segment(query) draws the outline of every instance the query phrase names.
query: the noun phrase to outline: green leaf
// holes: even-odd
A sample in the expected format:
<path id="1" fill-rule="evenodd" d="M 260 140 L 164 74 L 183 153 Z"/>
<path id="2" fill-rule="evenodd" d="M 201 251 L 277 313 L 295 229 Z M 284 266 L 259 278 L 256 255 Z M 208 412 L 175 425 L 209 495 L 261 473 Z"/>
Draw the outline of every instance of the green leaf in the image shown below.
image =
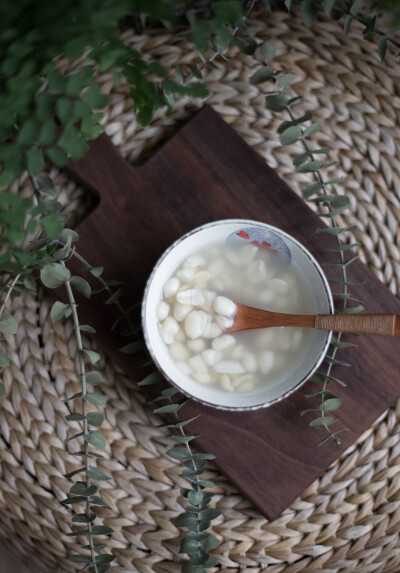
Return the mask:
<path id="1" fill-rule="evenodd" d="M 84 351 L 88 357 L 92 364 L 95 364 L 98 360 L 99 362 L 100 357 L 99 353 L 96 352 L 91 350 L 85 349 L 84 350 Z"/>
<path id="2" fill-rule="evenodd" d="M 266 102 L 267 106 L 270 110 L 279 112 L 284 110 L 287 106 L 289 101 L 288 97 L 284 94 L 279 94 L 275 95 L 270 95 L 266 97 Z"/>
<path id="3" fill-rule="evenodd" d="M 51 240 L 58 238 L 61 233 L 63 229 L 63 225 L 60 221 L 59 213 L 52 213 L 44 216 L 40 219 L 40 223 L 48 236 Z"/>
<path id="4" fill-rule="evenodd" d="M 11 314 L 4 312 L 3 313 L 0 320 L 0 332 L 4 334 L 6 334 L 13 335 L 17 333 L 18 329 L 18 324 L 16 320 Z"/>
<path id="5" fill-rule="evenodd" d="M 214 6 L 214 15 L 215 19 L 220 21 L 224 23 L 228 22 L 232 24 L 237 24 L 241 23 L 242 19 L 242 8 L 240 3 L 235 1 L 218 1 Z"/>
<path id="6" fill-rule="evenodd" d="M 202 79 L 202 73 L 201 71 L 196 65 L 188 63 L 187 65 L 191 71 L 194 77 L 195 77 L 198 79 Z"/>
<path id="7" fill-rule="evenodd" d="M 284 0 L 285 7 L 287 8 L 288 12 L 290 12 L 291 4 L 291 0 Z"/>
<path id="8" fill-rule="evenodd" d="M 161 373 L 157 371 L 158 372 L 153 372 L 144 378 L 142 381 L 138 382 L 138 386 L 147 386 L 161 383 L 163 380 Z"/>
<path id="9" fill-rule="evenodd" d="M 364 306 L 362 305 L 357 305 L 359 306 L 352 307 L 348 307 L 341 309 L 337 309 L 337 312 L 341 314 L 355 314 L 363 311 L 364 310 Z"/>
<path id="10" fill-rule="evenodd" d="M 308 186 L 302 191 L 303 197 L 308 198 L 319 191 L 324 188 L 323 184 L 318 183 L 316 184 L 312 184 Z M 298 164 L 301 165 L 301 163 Z M 319 230 L 316 231 L 319 232 Z"/>
<path id="11" fill-rule="evenodd" d="M 183 443 L 184 444 L 188 443 L 194 439 L 198 438 L 200 434 L 192 434 L 194 435 L 189 435 L 181 436 L 179 435 L 171 436 L 171 439 L 179 443 Z"/>
<path id="12" fill-rule="evenodd" d="M 86 396 L 86 400 L 92 404 L 99 407 L 105 407 L 106 403 L 104 398 L 102 395 L 93 393 L 88 393 L 84 396 Z"/>
<path id="13" fill-rule="evenodd" d="M 267 41 L 261 45 L 260 50 L 261 53 L 264 57 L 264 61 L 267 62 L 273 59 L 275 55 L 275 46 L 271 43 Z"/>
<path id="14" fill-rule="evenodd" d="M 76 290 L 83 294 L 86 298 L 90 298 L 91 294 L 91 289 L 90 285 L 86 280 L 79 276 L 72 276 L 70 280 L 70 282 L 74 287 Z"/>
<path id="15" fill-rule="evenodd" d="M 58 145 L 66 152 L 68 157 L 75 158 L 81 158 L 86 152 L 89 148 L 88 144 L 84 139 L 81 134 L 76 127 L 72 124 L 65 125 L 65 127 L 58 141 Z"/>
<path id="16" fill-rule="evenodd" d="M 183 513 L 179 515 L 178 515 L 174 522 L 174 524 L 178 527 L 185 527 L 191 530 L 195 530 L 197 528 L 198 524 L 196 517 L 187 513 Z"/>
<path id="17" fill-rule="evenodd" d="M 331 13 L 334 3 L 335 0 L 323 0 L 322 5 L 325 12 L 328 16 L 331 16 Z"/>
<path id="18" fill-rule="evenodd" d="M 114 303 L 117 302 L 123 293 L 123 289 L 121 288 L 120 288 L 111 295 L 105 302 L 106 305 L 109 305 Z"/>
<path id="19" fill-rule="evenodd" d="M 84 435 L 84 440 L 91 445 L 97 448 L 97 449 L 104 450 L 106 449 L 106 443 L 104 437 L 100 432 L 96 431 L 91 431 Z"/>
<path id="20" fill-rule="evenodd" d="M 129 354 L 133 354 L 143 350 L 144 346 L 142 342 L 140 341 L 135 341 L 119 349 L 121 352 Z"/>
<path id="21" fill-rule="evenodd" d="M 291 74 L 287 73 L 279 77 L 276 83 L 282 89 L 286 88 L 287 87 L 291 84 L 293 78 L 292 78 Z"/>
<path id="22" fill-rule="evenodd" d="M 174 413 L 178 411 L 180 407 L 180 404 L 176 403 L 172 404 L 169 404 L 156 409 L 152 412 L 157 413 Z"/>
<path id="23" fill-rule="evenodd" d="M 86 103 L 93 109 L 100 109 L 106 106 L 108 100 L 107 96 L 100 93 L 100 88 L 99 84 L 95 83 L 89 87 L 83 95 L 82 100 Z"/>
<path id="24" fill-rule="evenodd" d="M 336 398 L 330 398 L 326 400 L 323 401 L 320 407 L 320 411 L 327 412 L 337 410 L 341 405 L 341 401 L 340 399 L 335 397 Z"/>
<path id="25" fill-rule="evenodd" d="M 90 523 L 94 521 L 96 519 L 97 515 L 93 513 L 88 515 L 86 513 L 84 514 L 78 514 L 73 516 L 72 518 L 72 522 L 77 523 Z"/>
<path id="26" fill-rule="evenodd" d="M 207 538 L 205 540 L 202 545 L 203 545 L 203 549 L 207 551 L 214 549 L 220 545 L 220 541 L 212 534 L 208 534 Z"/>
<path id="27" fill-rule="evenodd" d="M 79 563 L 91 563 L 91 558 L 90 556 L 78 555 L 72 555 L 68 557 L 72 562 Z"/>
<path id="28" fill-rule="evenodd" d="M 314 427 L 326 427 L 337 421 L 330 417 L 324 416 L 326 417 L 320 417 L 313 420 L 309 423 L 309 426 Z"/>
<path id="29" fill-rule="evenodd" d="M 81 332 L 87 332 L 92 334 L 96 333 L 96 330 L 92 327 L 88 325 L 81 325 L 78 327 Z"/>
<path id="30" fill-rule="evenodd" d="M 190 491 L 188 494 L 188 498 L 189 502 L 193 505 L 197 505 L 201 503 L 203 500 L 204 495 L 203 491 Z"/>
<path id="31" fill-rule="evenodd" d="M 6 394 L 6 390 L 4 385 L 0 382 L 0 398 L 4 397 Z"/>
<path id="32" fill-rule="evenodd" d="M 178 446 L 170 449 L 166 452 L 171 458 L 179 460 L 187 459 L 190 455 L 186 447 L 182 446 Z"/>
<path id="33" fill-rule="evenodd" d="M 268 66 L 264 66 L 256 71 L 250 78 L 250 82 L 254 84 L 259 84 L 264 82 L 270 79 L 274 76 L 275 72 L 272 68 Z"/>
<path id="34" fill-rule="evenodd" d="M 345 18 L 344 25 L 344 32 L 346 36 L 348 35 L 353 17 L 351 14 L 347 14 Z"/>
<path id="35" fill-rule="evenodd" d="M 70 278 L 71 274 L 68 268 L 67 268 L 61 264 L 55 263 L 53 264 L 48 264 L 41 269 L 40 273 L 40 277 L 43 284 L 48 288 L 57 288 Z"/>
<path id="36" fill-rule="evenodd" d="M 88 372 L 86 375 L 86 380 L 87 384 L 89 384 L 96 385 L 100 383 L 102 379 L 102 377 L 101 373 L 96 371 L 91 371 L 93 372 Z"/>
<path id="37" fill-rule="evenodd" d="M 87 414 L 87 420 L 90 425 L 100 427 L 103 422 L 105 418 L 104 419 L 104 414 L 100 412 L 91 412 Z"/>
<path id="38" fill-rule="evenodd" d="M 92 275 L 98 278 L 99 277 L 100 277 L 104 270 L 104 267 L 100 266 L 98 267 L 92 267 L 89 271 Z"/>
<path id="39" fill-rule="evenodd" d="M 62 123 L 65 124 L 70 120 L 72 109 L 72 102 L 70 98 L 65 96 L 61 96 L 61 97 L 57 99 L 56 106 L 58 116 Z"/>
<path id="40" fill-rule="evenodd" d="M 55 166 L 59 167 L 63 167 L 66 165 L 67 161 L 67 157 L 64 151 L 59 147 L 55 146 L 47 149 L 46 152 L 48 158 Z"/>
<path id="41" fill-rule="evenodd" d="M 356 230 L 358 226 L 354 225 L 350 225 L 352 226 L 342 227 L 337 227 L 339 226 L 331 227 L 326 227 L 318 228 L 316 232 L 318 233 L 327 234 L 338 235 L 342 233 L 343 232 Z"/>
<path id="42" fill-rule="evenodd" d="M 387 40 L 386 36 L 382 36 L 379 40 L 378 43 L 378 53 L 380 58 L 382 62 L 384 61 L 387 50 Z"/>
<path id="43" fill-rule="evenodd" d="M 44 166 L 44 161 L 42 152 L 39 147 L 35 147 L 29 149 L 26 154 L 27 160 L 27 166 L 29 171 L 34 172 L 43 170 Z"/>
<path id="44" fill-rule="evenodd" d="M 312 0 L 302 0 L 300 9 L 302 18 L 304 23 L 307 27 L 311 27 L 314 22 L 316 21 L 317 17 L 317 7 Z"/>
<path id="45" fill-rule="evenodd" d="M 112 555 L 108 554 L 101 554 L 96 556 L 96 563 L 109 563 L 116 559 L 116 557 Z"/>
<path id="46" fill-rule="evenodd" d="M 92 479 L 99 481 L 107 481 L 112 479 L 99 469 L 95 467 L 91 467 L 86 472 L 88 476 Z"/>
<path id="47" fill-rule="evenodd" d="M 322 129 L 322 127 L 320 123 L 314 123 L 305 129 L 303 136 L 306 138 L 316 133 Z"/>
<path id="48" fill-rule="evenodd" d="M 280 139 L 282 145 L 289 145 L 294 143 L 299 140 L 302 136 L 302 128 L 298 126 L 292 126 L 287 129 L 281 134 Z"/>
<path id="49" fill-rule="evenodd" d="M 86 502 L 87 500 L 85 497 L 81 496 L 76 496 L 72 497 L 69 497 L 64 500 L 61 501 L 62 504 L 67 505 L 72 505 L 78 503 Z"/>
<path id="50" fill-rule="evenodd" d="M 356 15 L 362 10 L 363 4 L 363 0 L 355 0 L 350 8 L 350 12 L 352 15 Z"/>
<path id="51" fill-rule="evenodd" d="M 94 526 L 92 529 L 92 533 L 95 535 L 109 535 L 115 531 L 111 528 L 103 525 L 97 525 L 99 526 Z"/>
<path id="52" fill-rule="evenodd" d="M 313 160 L 296 168 L 297 173 L 302 173 L 313 172 L 318 171 L 322 166 L 323 165 L 321 161 L 317 160 Z"/>
<path id="53" fill-rule="evenodd" d="M 200 480 L 196 483 L 199 485 L 205 488 L 214 488 L 216 487 L 215 483 L 210 480 Z"/>
<path id="54" fill-rule="evenodd" d="M 65 420 L 70 421 L 82 421 L 87 418 L 86 417 L 85 415 L 78 413 L 73 413 L 64 417 L 67 419 Z"/>

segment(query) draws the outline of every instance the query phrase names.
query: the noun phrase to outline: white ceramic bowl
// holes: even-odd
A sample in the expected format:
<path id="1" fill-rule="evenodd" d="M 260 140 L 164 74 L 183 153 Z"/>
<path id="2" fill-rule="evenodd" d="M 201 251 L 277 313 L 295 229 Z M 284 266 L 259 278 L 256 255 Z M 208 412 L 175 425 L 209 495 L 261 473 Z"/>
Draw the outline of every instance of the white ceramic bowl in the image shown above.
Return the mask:
<path id="1" fill-rule="evenodd" d="M 142 320 L 144 336 L 147 347 L 154 361 L 167 380 L 188 396 L 206 405 L 221 409 L 242 411 L 266 407 L 283 399 L 299 388 L 315 371 L 321 363 L 328 348 L 332 333 L 314 330 L 311 342 L 304 358 L 293 371 L 272 387 L 258 388 L 250 393 L 228 392 L 200 384 L 179 370 L 171 356 L 168 348 L 161 339 L 156 312 L 156 305 L 163 297 L 163 288 L 165 283 L 186 258 L 203 247 L 222 240 L 244 228 L 252 229 L 254 233 L 274 237 L 278 245 L 286 245 L 290 252 L 292 264 L 295 264 L 312 293 L 317 314 L 333 312 L 333 302 L 328 283 L 320 267 L 312 255 L 295 239 L 279 229 L 260 222 L 238 219 L 228 219 L 210 223 L 197 228 L 180 238 L 165 251 L 156 264 L 147 282 L 142 307 Z"/>

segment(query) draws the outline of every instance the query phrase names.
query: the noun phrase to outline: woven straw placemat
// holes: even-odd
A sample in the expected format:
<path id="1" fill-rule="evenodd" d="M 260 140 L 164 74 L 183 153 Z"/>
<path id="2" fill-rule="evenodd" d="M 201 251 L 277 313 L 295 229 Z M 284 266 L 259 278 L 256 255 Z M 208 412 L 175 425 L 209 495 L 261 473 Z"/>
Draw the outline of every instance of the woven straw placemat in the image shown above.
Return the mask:
<path id="1" fill-rule="evenodd" d="M 265 12 L 250 17 L 250 25 L 256 27 L 258 40 L 271 40 L 277 47 L 276 65 L 290 70 L 297 80 L 296 91 L 305 97 L 298 109 L 311 110 L 326 128 L 315 138 L 324 146 L 331 146 L 339 163 L 334 173 L 347 176 L 343 188 L 351 197 L 351 209 L 344 222 L 359 225 L 353 237 L 361 242 L 360 257 L 396 295 L 400 287 L 399 202 L 400 164 L 399 160 L 400 68 L 389 54 L 384 65 L 379 62 L 376 45 L 363 41 L 356 25 L 346 38 L 338 24 L 324 19 L 310 32 L 297 17 L 278 12 L 267 18 Z M 209 473 L 219 486 L 215 504 L 221 512 L 212 529 L 223 541 L 217 550 L 223 571 L 245 569 L 254 573 L 267 569 L 269 573 L 322 572 L 398 573 L 400 569 L 400 405 L 399 401 L 275 521 L 269 522 L 213 468 Z M 3 374 L 8 395 L 0 401 L 0 538 L 21 557 L 29 560 L 32 573 L 55 571 L 57 564 L 70 571 L 66 553 L 71 552 L 71 514 L 61 503 L 71 485 L 61 475 L 77 468 L 75 459 L 67 454 L 63 443 L 70 425 L 65 422 L 66 409 L 62 399 L 77 390 L 76 367 L 70 357 L 77 355 L 71 324 L 51 323 L 49 312 L 53 301 L 41 291 L 37 298 L 27 294 L 11 302 L 10 308 L 21 324 L 17 335 L 7 339 L 11 365 Z M 117 558 L 114 570 L 120 572 L 179 571 L 179 532 L 171 521 L 184 508 L 178 489 L 183 485 L 178 468 L 164 453 L 169 445 L 166 431 L 156 427 L 161 421 L 150 412 L 133 383 L 104 355 L 99 366 L 105 381 L 101 386 L 107 400 L 105 431 L 109 459 L 98 463 L 113 479 L 104 485 L 104 496 L 111 509 L 104 510 L 105 523 L 116 531 L 108 543 Z M 232 49 L 229 64 L 218 63 L 220 70 L 207 70 L 206 81 L 212 92 L 208 102 L 296 191 L 310 181 L 307 175 L 291 173 L 296 146 L 280 149 L 276 130 L 281 120 L 268 111 L 259 88 L 248 83 L 254 58 Z M 100 76 L 104 91 L 111 94 L 111 103 L 105 115 L 106 131 L 124 156 L 133 164 L 148 155 L 203 103 L 182 99 L 176 103 L 172 117 L 159 110 L 152 124 L 144 129 L 137 126 L 126 86 L 115 93 L 111 73 Z M 161 29 L 149 29 L 140 37 L 127 32 L 125 41 L 173 71 L 176 65 L 198 61 L 187 42 Z M 62 198 L 76 221 L 83 216 L 93 200 L 65 176 L 52 169 Z M 87 339 L 84 346 L 96 349 L 95 341 Z"/>

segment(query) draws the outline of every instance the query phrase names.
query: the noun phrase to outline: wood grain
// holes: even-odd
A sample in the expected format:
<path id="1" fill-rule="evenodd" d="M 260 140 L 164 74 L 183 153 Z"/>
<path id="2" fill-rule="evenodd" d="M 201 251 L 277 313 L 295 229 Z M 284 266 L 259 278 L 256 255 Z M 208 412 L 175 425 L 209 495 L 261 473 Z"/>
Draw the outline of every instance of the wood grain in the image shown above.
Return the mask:
<path id="1" fill-rule="evenodd" d="M 314 328 L 319 330 L 388 336 L 394 336 L 399 334 L 396 331 L 396 322 L 399 322 L 400 316 L 388 313 L 381 313 L 341 314 L 300 315 L 274 312 L 244 305 L 236 302 L 236 312 L 234 316 L 234 323 L 226 332 L 231 333 L 262 328 L 288 326 Z"/>
<path id="2" fill-rule="evenodd" d="M 82 160 L 71 162 L 68 169 L 71 176 L 100 196 L 100 205 L 79 227 L 79 252 L 94 265 L 106 266 L 106 278 L 121 279 L 127 284 L 125 302 L 129 304 L 141 297 L 147 277 L 162 252 L 181 235 L 202 224 L 224 218 L 248 218 L 276 225 L 303 243 L 322 264 L 335 255 L 323 253 L 322 249 L 332 245 L 330 236 L 314 234 L 322 222 L 304 203 L 243 141 L 215 112 L 206 107 L 144 165 L 134 168 L 128 165 L 105 135 L 93 142 L 91 150 Z M 358 348 L 341 350 L 341 359 L 351 361 L 353 368 L 336 367 L 334 375 L 347 381 L 347 388 L 339 388 L 344 402 L 338 413 L 337 428 L 346 427 L 340 447 L 329 444 L 322 448 L 316 448 L 324 436 L 324 429 L 309 429 L 307 416 L 300 418 L 300 411 L 312 406 L 304 394 L 315 389 L 313 382 L 272 408 L 243 413 L 222 412 L 190 401 L 182 413 L 186 417 L 202 414 L 191 426 L 192 431 L 201 433 L 197 446 L 215 454 L 220 468 L 268 518 L 275 518 L 399 397 L 400 340 L 364 336 L 357 339 Z M 115 318 L 115 309 L 100 302 L 80 299 L 79 309 L 82 319 L 95 327 L 103 346 L 134 380 L 139 374 L 133 367 L 134 359 L 117 351 L 122 341 L 109 333 L 111 323 Z M 353 288 L 354 295 L 363 299 L 368 312 L 400 312 L 400 303 L 361 263 L 355 262 L 349 269 L 349 279 L 364 281 L 364 286 Z"/>

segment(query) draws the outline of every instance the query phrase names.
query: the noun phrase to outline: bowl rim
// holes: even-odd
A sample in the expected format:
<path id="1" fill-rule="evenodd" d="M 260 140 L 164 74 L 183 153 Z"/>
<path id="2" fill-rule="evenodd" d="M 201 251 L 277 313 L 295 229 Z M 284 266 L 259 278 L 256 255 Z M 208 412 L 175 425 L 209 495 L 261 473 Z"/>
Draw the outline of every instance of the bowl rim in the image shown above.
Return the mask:
<path id="1" fill-rule="evenodd" d="M 330 344 L 333 332 L 329 330 L 326 340 L 318 358 L 306 374 L 291 388 L 279 396 L 269 401 L 249 406 L 227 406 L 213 403 L 200 398 L 183 389 L 176 383 L 172 379 L 165 371 L 159 362 L 151 344 L 146 325 L 146 309 L 148 296 L 151 285 L 159 267 L 169 254 L 182 242 L 193 235 L 212 227 L 227 224 L 250 225 L 261 226 L 278 234 L 285 238 L 289 238 L 309 259 L 315 268 L 321 280 L 327 300 L 330 313 L 334 313 L 334 303 L 333 298 L 328 281 L 321 267 L 315 258 L 304 245 L 288 233 L 279 228 L 264 222 L 255 220 L 230 218 L 232 219 L 221 219 L 204 224 L 189 231 L 173 242 L 162 254 L 157 261 L 146 283 L 143 296 L 141 310 L 141 318 L 144 340 L 148 351 L 157 368 L 161 372 L 165 379 L 187 397 L 206 406 L 216 409 L 234 412 L 239 412 L 256 410 L 269 407 L 281 401 L 289 396 L 299 389 L 312 375 L 318 368 L 324 359 Z"/>

